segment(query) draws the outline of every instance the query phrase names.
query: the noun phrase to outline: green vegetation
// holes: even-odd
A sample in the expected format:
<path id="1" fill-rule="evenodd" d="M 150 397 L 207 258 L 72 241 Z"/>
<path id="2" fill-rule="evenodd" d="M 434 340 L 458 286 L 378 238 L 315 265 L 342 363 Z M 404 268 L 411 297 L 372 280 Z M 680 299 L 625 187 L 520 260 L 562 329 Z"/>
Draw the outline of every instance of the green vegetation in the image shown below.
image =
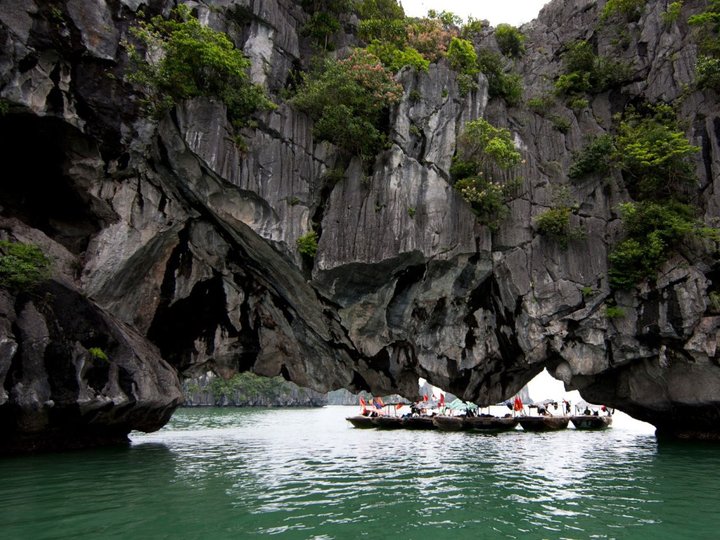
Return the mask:
<path id="1" fill-rule="evenodd" d="M 720 292 L 716 291 L 710 291 L 708 295 L 708 307 L 711 312 L 716 313 L 720 313 Z"/>
<path id="2" fill-rule="evenodd" d="M 569 98 L 581 96 L 588 93 L 596 94 L 618 86 L 624 81 L 628 79 L 630 74 L 630 69 L 627 64 L 604 57 L 600 57 L 595 54 L 590 43 L 582 39 L 569 45 L 563 56 L 564 71 L 555 82 L 555 89 L 557 94 Z"/>
<path id="3" fill-rule="evenodd" d="M 683 0 L 678 0 L 680 1 L 675 1 L 668 4 L 667 9 L 662 15 L 663 22 L 667 25 L 674 24 L 679 18 L 683 4 Z"/>
<path id="4" fill-rule="evenodd" d="M 499 171 L 506 171 L 517 165 L 521 159 L 520 153 L 516 150 L 510 133 L 507 129 L 494 127 L 483 118 L 467 123 L 462 134 L 458 137 L 457 150 L 451 169 L 451 174 L 455 182 L 454 186 L 465 200 L 469 202 L 481 222 L 495 229 L 507 213 L 507 200 L 516 186 L 514 182 L 501 182 L 495 178 Z"/>
<path id="5" fill-rule="evenodd" d="M 580 290 L 581 293 L 584 299 L 586 299 L 596 294 L 596 292 L 594 288 L 590 286 L 583 286 Z"/>
<path id="6" fill-rule="evenodd" d="M 618 306 L 607 306 L 605 310 L 605 316 L 609 319 L 614 319 L 623 318 L 625 315 L 625 310 Z"/>
<path id="7" fill-rule="evenodd" d="M 310 231 L 302 236 L 298 238 L 296 242 L 299 254 L 300 253 L 313 259 L 316 256 L 318 247 L 318 239 L 316 231 Z"/>
<path id="8" fill-rule="evenodd" d="M 98 347 L 92 347 L 88 349 L 88 352 L 94 360 L 97 360 L 105 362 L 109 362 L 109 358 L 102 348 Z"/>
<path id="9" fill-rule="evenodd" d="M 703 88 L 715 90 L 716 92 L 720 92 L 720 58 L 702 55 L 698 57 L 696 65 L 696 83 L 699 88 Z"/>
<path id="10" fill-rule="evenodd" d="M 628 22 L 633 22 L 638 20 L 641 16 L 647 2 L 647 0 L 609 0 L 605 5 L 601 14 L 601 20 L 605 21 L 612 18 L 622 18 Z"/>
<path id="11" fill-rule="evenodd" d="M 447 57 L 452 68 L 459 73 L 466 73 L 472 75 L 478 73 L 477 58 L 477 54 L 473 45 L 470 41 L 461 38 L 453 37 L 450 42 L 447 52 Z"/>
<path id="12" fill-rule="evenodd" d="M 675 248 L 686 238 L 691 236 L 704 237 L 712 237 L 715 233 L 698 223 L 695 209 L 690 205 L 671 200 L 662 202 L 644 201 L 636 203 L 627 203 L 621 206 L 621 213 L 627 238 L 617 246 L 609 256 L 610 266 L 609 276 L 611 287 L 625 289 L 632 287 L 641 280 L 654 277 L 659 267 L 667 258 L 671 250 Z"/>
<path id="13" fill-rule="evenodd" d="M 382 64 L 392 72 L 396 72 L 408 65 L 419 72 L 428 70 L 430 62 L 421 55 L 416 49 L 409 47 L 400 48 L 391 43 L 373 40 L 365 50 L 374 55 L 380 60 Z"/>
<path id="14" fill-rule="evenodd" d="M 702 12 L 693 16 L 688 19 L 689 24 L 696 28 L 698 44 L 698 57 L 696 67 L 697 78 L 696 83 L 700 89 L 705 88 L 720 92 L 720 0 L 708 0 L 706 9 Z"/>
<path id="15" fill-rule="evenodd" d="M 700 149 L 691 145 L 679 127 L 673 109 L 668 105 L 660 104 L 641 112 L 630 108 L 620 123 L 616 140 L 617 151 L 615 156 L 624 174 L 627 186 L 633 196 L 638 199 L 669 199 L 678 196 L 683 190 L 695 182 L 694 168 L 691 159 Z"/>
<path id="16" fill-rule="evenodd" d="M 557 115 L 553 115 L 549 118 L 555 129 L 564 134 L 568 133 L 572 125 L 571 120 L 563 116 Z"/>
<path id="17" fill-rule="evenodd" d="M 313 14 L 310 19 L 301 29 L 301 35 L 310 37 L 314 44 L 324 50 L 329 50 L 332 36 L 340 30 L 341 26 L 337 18 L 331 14 L 325 11 L 321 11 Z"/>
<path id="18" fill-rule="evenodd" d="M 485 74 L 488 79 L 488 92 L 490 97 L 498 97 L 503 99 L 511 106 L 516 105 L 521 102 L 523 90 L 521 77 L 517 74 L 510 73 L 505 66 L 501 56 L 491 51 L 483 50 L 478 54 L 478 66 L 481 72 Z"/>
<path id="19" fill-rule="evenodd" d="M 149 23 L 142 23 L 131 30 L 132 35 L 138 40 L 147 54 L 143 54 L 133 45 L 127 44 L 133 67 L 127 79 L 141 86 L 147 94 L 149 103 L 155 111 L 162 112 L 181 100 L 203 96 L 219 99 L 226 104 L 229 118 L 236 124 L 242 124 L 251 113 L 259 109 L 273 107 L 261 87 L 251 83 L 248 74 L 249 62 L 224 33 L 215 31 L 202 25 L 190 12 L 186 6 L 182 5 L 173 10 L 170 20 L 155 16 Z"/>
<path id="20" fill-rule="evenodd" d="M 0 287 L 16 291 L 23 291 L 31 288 L 49 277 L 51 268 L 51 262 L 43 253 L 39 247 L 33 244 L 27 244 L 18 242 L 0 241 Z"/>
<path id="21" fill-rule="evenodd" d="M 527 100 L 526 104 L 529 109 L 534 112 L 543 116 L 547 114 L 548 110 L 555 105 L 555 99 L 552 95 L 546 94 L 546 95 L 534 97 Z"/>
<path id="22" fill-rule="evenodd" d="M 548 209 L 536 217 L 536 223 L 539 233 L 555 240 L 559 242 L 562 247 L 567 247 L 569 236 L 570 226 L 569 226 L 571 211 L 570 207 L 561 206 Z"/>
<path id="23" fill-rule="evenodd" d="M 511 58 L 519 58 L 525 53 L 525 36 L 520 30 L 513 26 L 504 23 L 498 25 L 495 32 L 495 37 L 502 54 Z"/>
<path id="24" fill-rule="evenodd" d="M 570 215 L 577 210 L 578 206 L 572 199 L 569 190 L 567 186 L 554 186 L 553 203 L 552 207 L 539 214 L 535 221 L 539 234 L 543 235 L 559 243 L 562 248 L 567 248 L 568 244 L 570 240 L 582 238 L 584 235 L 582 230 L 570 226 Z"/>
<path id="25" fill-rule="evenodd" d="M 573 179 L 579 179 L 589 175 L 597 173 L 602 174 L 607 173 L 611 167 L 611 158 L 614 151 L 614 140 L 612 136 L 607 134 L 596 137 L 582 150 L 574 155 L 574 160 L 568 172 L 568 176 Z"/>
<path id="26" fill-rule="evenodd" d="M 224 398 L 235 401 L 239 403 L 256 401 L 261 398 L 273 400 L 288 392 L 287 382 L 281 377 L 263 377 L 247 372 L 235 374 L 231 379 L 224 379 L 220 377 L 213 378 L 209 386 L 209 390 L 216 402 Z"/>
<path id="27" fill-rule="evenodd" d="M 319 71 L 305 78 L 302 86 L 292 101 L 297 108 L 307 113 L 314 121 L 314 134 L 320 140 L 329 141 L 348 154 L 360 156 L 368 162 L 383 146 L 387 137 L 380 129 L 383 113 L 388 106 L 398 101 L 402 95 L 402 87 L 394 81 L 392 74 L 382 66 L 378 57 L 363 49 L 355 49 L 348 57 L 340 60 L 326 59 Z"/>
<path id="28" fill-rule="evenodd" d="M 416 214 L 416 208 L 414 207 L 408 207 L 407 211 L 410 218 L 413 220 Z"/>

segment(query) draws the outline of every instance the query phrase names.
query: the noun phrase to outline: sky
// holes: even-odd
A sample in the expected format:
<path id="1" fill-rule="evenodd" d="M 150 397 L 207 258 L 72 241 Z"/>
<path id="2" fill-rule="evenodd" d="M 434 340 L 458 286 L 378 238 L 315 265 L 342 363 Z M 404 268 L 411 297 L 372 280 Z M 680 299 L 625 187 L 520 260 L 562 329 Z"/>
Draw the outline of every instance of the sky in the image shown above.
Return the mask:
<path id="1" fill-rule="evenodd" d="M 542 7 L 546 4 L 549 0 L 400 0 L 407 16 L 425 16 L 428 10 L 433 9 L 439 12 L 444 10 L 452 12 L 467 20 L 469 15 L 476 19 L 488 19 L 493 27 L 501 23 L 507 23 L 518 26 L 535 18 Z"/>

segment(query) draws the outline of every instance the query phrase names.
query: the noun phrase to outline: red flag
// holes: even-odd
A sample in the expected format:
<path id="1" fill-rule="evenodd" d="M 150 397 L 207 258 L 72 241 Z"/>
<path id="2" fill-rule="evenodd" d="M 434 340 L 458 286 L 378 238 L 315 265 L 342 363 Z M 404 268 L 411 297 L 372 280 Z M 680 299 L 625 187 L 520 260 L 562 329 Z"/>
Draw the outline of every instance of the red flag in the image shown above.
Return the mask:
<path id="1" fill-rule="evenodd" d="M 514 401 L 514 407 L 513 407 L 515 411 L 522 411 L 523 409 L 523 404 L 521 398 L 518 396 L 517 395 Z"/>
<path id="2" fill-rule="evenodd" d="M 426 402 L 428 401 L 428 397 L 425 393 L 423 396 L 423 401 Z"/>
<path id="3" fill-rule="evenodd" d="M 361 397 L 359 399 L 360 406 L 361 405 L 364 407 L 366 405 L 366 401 Z"/>
<path id="4" fill-rule="evenodd" d="M 445 396 L 446 395 L 442 394 L 440 396 L 439 402 L 441 406 L 444 406 L 445 402 Z"/>
<path id="5" fill-rule="evenodd" d="M 402 408 L 403 404 L 404 403 L 397 403 L 396 405 L 396 409 L 398 409 Z"/>

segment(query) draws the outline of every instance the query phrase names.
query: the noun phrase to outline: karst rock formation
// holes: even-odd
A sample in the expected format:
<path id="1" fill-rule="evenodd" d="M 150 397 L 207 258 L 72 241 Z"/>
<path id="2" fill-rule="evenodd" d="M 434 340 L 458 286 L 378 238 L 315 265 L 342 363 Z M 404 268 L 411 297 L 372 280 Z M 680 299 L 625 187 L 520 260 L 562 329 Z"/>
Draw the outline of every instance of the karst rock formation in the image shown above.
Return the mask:
<path id="1" fill-rule="evenodd" d="M 688 242 L 663 264 L 656 278 L 627 291 L 610 290 L 607 255 L 623 233 L 618 206 L 630 197 L 617 170 L 568 183 L 568 168 L 589 137 L 607 132 L 613 115 L 635 100 L 677 104 L 690 141 L 701 149 L 695 158 L 700 219 L 711 226 L 720 213 L 720 110 L 717 92 L 693 89 L 697 48 L 686 18 L 706 3 L 689 0 L 675 23 L 663 20 L 666 2 L 648 1 L 638 21 L 626 23 L 621 35 L 599 22 L 603 0 L 552 0 L 534 21 L 523 26 L 527 52 L 515 64 L 527 99 L 549 91 L 561 68 L 563 46 L 578 39 L 589 40 L 598 54 L 625 60 L 631 69 L 622 86 L 591 96 L 586 108 L 574 111 L 558 101 L 547 112 L 489 97 L 487 78 L 479 73 L 476 88 L 463 95 L 446 59 L 419 73 L 406 67 L 397 74 L 405 95 L 389 112 L 389 143 L 368 170 L 358 159 L 340 160 L 333 145 L 313 138 L 313 122 L 282 98 L 290 73 L 309 67 L 312 50 L 300 29 L 310 16 L 292 0 L 227 0 L 186 2 L 203 24 L 227 33 L 252 61 L 251 74 L 279 107 L 253 115 L 253 122 L 238 131 L 228 122 L 224 103 L 203 97 L 181 102 L 163 115 L 147 115 L 137 91 L 127 81 L 128 57 L 125 41 L 139 14 L 168 14 L 175 3 L 168 0 L 0 0 L 0 164 L 0 238 L 38 245 L 53 261 L 52 277 L 29 291 L 0 290 L 0 426 L 3 451 L 62 448 L 122 441 L 132 429 L 151 431 L 163 426 L 182 399 L 180 378 L 211 371 L 227 376 L 240 370 L 285 378 L 320 391 L 343 388 L 416 397 L 418 376 L 473 402 L 489 405 L 510 397 L 544 368 L 589 401 L 618 408 L 672 436 L 717 438 L 720 434 L 720 314 L 714 312 L 709 293 L 720 286 L 720 267 L 710 251 Z M 452 184 L 449 169 L 463 125 L 480 117 L 510 130 L 522 157 L 517 176 L 522 182 L 497 228 L 483 226 Z M 563 245 L 538 233 L 535 217 L 552 206 L 553 187 L 565 184 L 577 205 L 570 222 L 585 233 Z M 312 261 L 298 253 L 296 241 L 314 226 L 319 233 L 318 253 Z M 485 26 L 475 45 L 497 50 L 493 29 Z M 338 50 L 356 43 L 350 30 L 339 38 Z M 607 317 L 609 298 L 625 316 Z M 240 20 L 229 15 L 239 5 L 247 16 Z M 107 359 L 90 353 L 100 347 Z"/>

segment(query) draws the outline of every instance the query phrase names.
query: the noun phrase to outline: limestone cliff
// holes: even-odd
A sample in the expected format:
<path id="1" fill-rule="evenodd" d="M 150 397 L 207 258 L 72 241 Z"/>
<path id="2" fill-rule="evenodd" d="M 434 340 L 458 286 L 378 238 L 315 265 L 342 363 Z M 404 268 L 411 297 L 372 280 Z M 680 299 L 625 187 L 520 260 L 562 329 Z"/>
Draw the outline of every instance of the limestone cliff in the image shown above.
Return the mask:
<path id="1" fill-rule="evenodd" d="M 533 218 L 551 205 L 551 185 L 565 183 L 574 152 L 610 125 L 612 115 L 634 99 L 673 101 L 680 96 L 691 140 L 703 148 L 697 160 L 700 202 L 707 224 L 719 216 L 720 118 L 717 93 L 689 90 L 697 51 L 684 18 L 668 26 L 661 18 L 665 3 L 649 1 L 638 21 L 627 23 L 621 48 L 613 31 L 597 24 L 602 0 L 553 0 L 525 30 L 528 53 L 518 63 L 527 98 L 545 93 L 560 69 L 562 47 L 576 39 L 588 39 L 600 54 L 626 58 L 632 73 L 622 86 L 598 95 L 579 113 L 557 103 L 542 115 L 489 98 L 486 77 L 479 75 L 476 89 L 463 96 L 446 61 L 432 64 L 428 72 L 400 71 L 405 97 L 390 113 L 391 146 L 377 157 L 369 177 L 358 160 L 342 163 L 331 145 L 313 140 L 312 122 L 280 99 L 291 71 L 309 63 L 309 45 L 298 31 L 309 16 L 291 0 L 188 2 L 203 22 L 227 33 L 253 61 L 252 78 L 265 86 L 280 106 L 240 132 L 249 147 L 241 151 L 222 103 L 204 99 L 188 100 L 158 119 L 144 115 L 139 96 L 124 80 L 129 60 L 123 42 L 141 7 L 152 13 L 169 12 L 172 2 L 135 0 L 0 1 L 0 97 L 6 105 L 0 132 L 4 179 L 0 188 L 3 237 L 36 242 L 57 261 L 48 288 L 53 301 L 2 292 L 0 428 L 17 447 L 72 425 L 72 431 L 157 429 L 179 402 L 179 380 L 166 363 L 182 375 L 244 371 L 285 378 L 322 391 L 338 388 L 415 396 L 419 376 L 468 400 L 489 404 L 511 396 L 545 366 L 590 401 L 606 402 L 675 435 L 717 436 L 720 372 L 717 362 L 720 317 L 712 313 L 707 291 L 719 285 L 717 261 L 690 245 L 664 265 L 655 283 L 613 295 L 626 317 L 606 318 L 608 251 L 621 234 L 617 205 L 628 198 L 618 173 L 569 184 L 580 209 L 572 218 L 586 233 L 565 248 L 537 234 Z M 449 171 L 457 137 L 466 123 L 482 116 L 511 130 L 523 157 L 521 189 L 510 204 L 510 215 L 495 232 L 477 222 L 469 206 L 451 186 Z M 296 241 L 313 223 L 319 223 L 319 249 L 311 269 L 297 252 Z M 109 367 L 93 368 L 87 351 L 99 339 L 109 350 Z M 483 47 L 497 48 L 491 28 L 479 37 Z M 682 12 L 694 13 L 702 2 L 689 1 Z M 557 130 L 553 118 L 566 118 L 567 129 Z M 228 16 L 236 6 L 243 6 L 244 18 Z"/>

